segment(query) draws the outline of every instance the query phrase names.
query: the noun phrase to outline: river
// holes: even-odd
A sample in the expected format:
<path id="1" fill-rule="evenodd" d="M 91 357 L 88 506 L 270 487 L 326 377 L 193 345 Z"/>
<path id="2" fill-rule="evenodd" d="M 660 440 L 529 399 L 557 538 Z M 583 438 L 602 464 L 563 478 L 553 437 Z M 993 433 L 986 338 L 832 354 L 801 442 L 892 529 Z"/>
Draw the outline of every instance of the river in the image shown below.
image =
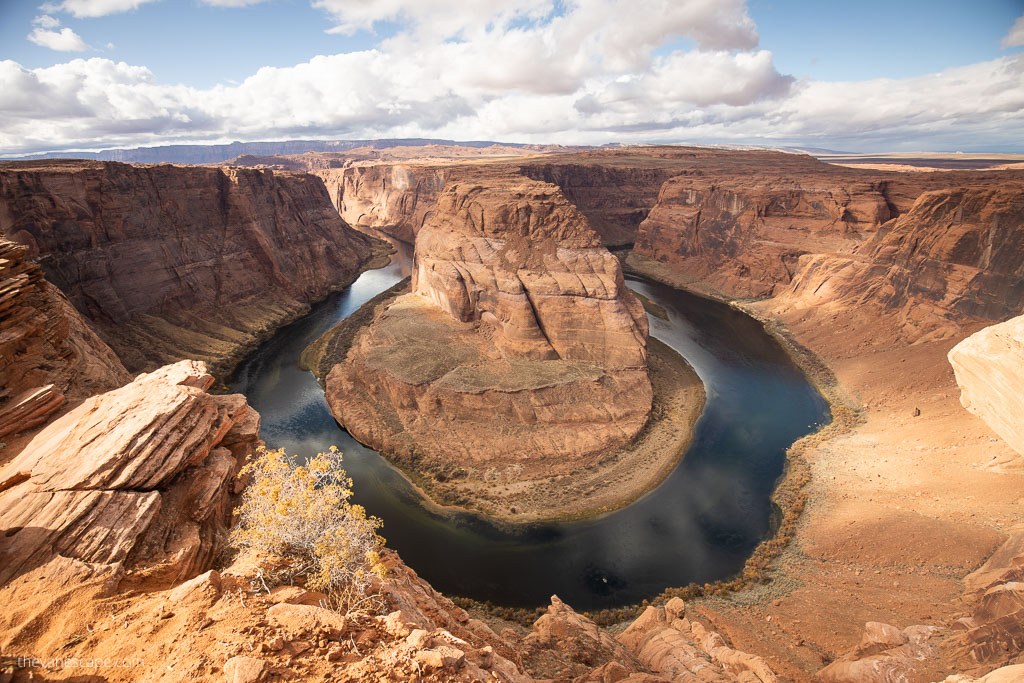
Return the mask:
<path id="1" fill-rule="evenodd" d="M 335 444 L 343 451 L 345 466 L 354 483 L 355 501 L 385 522 L 382 533 L 407 563 L 442 592 L 512 606 L 531 607 L 546 604 L 553 593 L 579 610 L 619 606 L 652 597 L 665 588 L 726 578 L 739 570 L 756 545 L 771 531 L 773 507 L 769 497 L 784 465 L 786 447 L 830 418 L 827 403 L 774 339 L 754 319 L 726 305 L 638 277 L 627 276 L 627 285 L 664 307 L 669 319 L 650 317 L 651 334 L 677 351 L 691 364 L 706 386 L 707 402 L 686 456 L 665 482 L 626 508 L 585 521 L 531 525 L 512 533 L 470 513 L 442 516 L 431 511 L 411 485 L 376 452 L 359 444 L 333 420 L 315 376 L 298 368 L 297 361 L 304 347 L 371 298 L 409 274 L 411 253 L 402 247 L 388 267 L 364 273 L 351 286 L 315 306 L 309 315 L 282 329 L 239 366 L 229 384 L 233 392 L 243 393 L 262 416 L 261 436 L 269 446 L 308 457 Z"/>

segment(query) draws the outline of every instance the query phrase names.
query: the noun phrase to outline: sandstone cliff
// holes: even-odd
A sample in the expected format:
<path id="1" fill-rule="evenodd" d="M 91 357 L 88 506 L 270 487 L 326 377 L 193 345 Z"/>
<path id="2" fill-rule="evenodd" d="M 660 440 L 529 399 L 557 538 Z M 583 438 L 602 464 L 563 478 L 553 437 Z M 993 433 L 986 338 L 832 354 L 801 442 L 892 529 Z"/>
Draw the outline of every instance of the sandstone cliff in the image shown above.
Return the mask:
<path id="1" fill-rule="evenodd" d="M 961 403 L 969 411 L 980 417 L 1016 451 L 1024 456 L 1024 393 L 1024 316 L 1019 316 L 1006 322 L 985 328 L 962 341 L 950 351 L 948 357 L 961 390 Z"/>
<path id="2" fill-rule="evenodd" d="M 0 238 L 0 439 L 35 427 L 43 423 L 68 400 L 78 400 L 96 392 L 116 387 L 128 381 L 130 377 L 115 355 L 88 327 L 59 291 L 46 281 L 40 267 L 27 259 L 27 247 Z"/>
<path id="3" fill-rule="evenodd" d="M 411 243 L 433 209 L 448 177 L 454 169 L 421 165 L 381 164 L 351 166 L 346 168 L 317 170 L 312 172 L 323 179 L 334 205 L 343 219 L 353 226 L 376 229 L 400 240 Z"/>
<path id="4" fill-rule="evenodd" d="M 1024 310 L 1024 183 L 1007 181 L 993 186 L 961 187 L 924 192 L 907 212 L 892 221 L 853 254 L 847 256 L 818 254 L 803 256 L 790 288 L 781 295 L 780 302 L 801 306 L 871 307 L 892 317 L 894 327 L 909 341 L 953 335 L 961 325 L 979 321 L 1003 320 Z"/>
<path id="5" fill-rule="evenodd" d="M 629 441 L 644 427 L 653 398 L 646 368 L 647 318 L 642 306 L 625 287 L 618 261 L 604 250 L 583 216 L 553 186 L 510 175 L 497 181 L 449 183 L 428 223 L 417 234 L 412 293 L 396 299 L 357 337 L 346 363 L 337 365 L 327 377 L 326 390 L 333 414 L 353 435 L 419 471 L 429 470 L 481 479 L 493 468 L 518 467 L 526 479 L 574 471 L 598 456 Z"/>
<path id="6" fill-rule="evenodd" d="M 608 246 L 631 245 L 636 238 L 638 227 L 656 203 L 661 186 L 669 178 L 678 173 L 678 169 L 655 166 L 639 161 L 594 155 L 580 155 L 573 162 L 555 163 L 540 161 L 522 164 L 518 169 L 525 177 L 558 185 L 567 198 L 583 213 L 594 230 Z"/>
<path id="7" fill-rule="evenodd" d="M 253 170 L 162 166 L 138 167 L 114 162 L 15 162 L 0 164 L 0 232 L 29 247 L 29 253 L 132 371 L 187 357 L 207 360 L 216 373 L 227 369 L 272 330 L 308 310 L 308 304 L 347 284 L 371 255 L 373 240 L 348 228 L 333 209 L 322 182 L 313 176 Z"/>

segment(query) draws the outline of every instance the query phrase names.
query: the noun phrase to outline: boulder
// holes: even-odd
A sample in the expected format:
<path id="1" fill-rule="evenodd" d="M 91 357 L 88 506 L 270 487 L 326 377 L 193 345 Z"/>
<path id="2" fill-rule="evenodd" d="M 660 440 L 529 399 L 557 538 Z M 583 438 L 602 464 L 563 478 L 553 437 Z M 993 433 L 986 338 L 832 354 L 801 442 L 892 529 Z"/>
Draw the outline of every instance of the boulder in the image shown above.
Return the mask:
<path id="1" fill-rule="evenodd" d="M 1024 316 L 1019 316 L 1005 322 L 990 326 L 966 338 L 950 350 L 948 356 L 961 392 L 961 403 L 966 409 L 979 417 L 1016 451 L 1024 456 L 1024 394 L 1020 391 L 1024 383 Z"/>

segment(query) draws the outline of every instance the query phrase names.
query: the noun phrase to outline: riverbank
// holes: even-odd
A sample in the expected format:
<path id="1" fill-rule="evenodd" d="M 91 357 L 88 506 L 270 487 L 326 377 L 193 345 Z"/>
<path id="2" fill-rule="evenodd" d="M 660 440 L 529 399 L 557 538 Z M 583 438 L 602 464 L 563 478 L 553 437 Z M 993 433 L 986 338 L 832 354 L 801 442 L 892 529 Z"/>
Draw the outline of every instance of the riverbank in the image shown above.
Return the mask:
<path id="1" fill-rule="evenodd" d="M 902 628 L 916 623 L 947 629 L 967 608 L 959 602 L 965 576 L 988 558 L 1009 532 L 1020 528 L 1020 491 L 1024 489 L 1024 464 L 981 420 L 959 406 L 959 392 L 945 356 L 950 348 L 977 328 L 967 328 L 951 339 L 907 345 L 888 337 L 876 310 L 799 308 L 770 301 L 732 303 L 768 322 L 771 331 L 809 350 L 835 378 L 835 390 L 859 412 L 859 419 L 846 431 L 821 440 L 824 431 L 806 438 L 800 457 L 808 482 L 802 487 L 803 511 L 793 529 L 792 539 L 771 565 L 769 584 L 751 584 L 737 593 L 698 600 L 696 608 L 739 649 L 765 656 L 776 671 L 794 680 L 809 680 L 814 672 L 860 643 L 866 621 L 880 621 Z M 626 260 L 632 270 L 662 281 L 670 280 L 667 268 L 649 267 L 633 254 Z M 960 663 L 951 652 L 927 680 L 940 680 Z M 697 282 L 670 282 L 714 294 Z M 779 490 L 794 475 L 792 465 Z M 813 378 L 818 372 L 804 365 Z"/>
<path id="2" fill-rule="evenodd" d="M 386 453 L 382 453 L 432 505 L 433 511 L 446 514 L 461 510 L 472 510 L 500 523 L 515 524 L 554 520 L 564 521 L 596 516 L 628 505 L 661 483 L 681 460 L 693 438 L 694 427 L 702 412 L 706 397 L 701 380 L 680 355 L 652 337 L 649 341 L 649 369 L 654 396 L 650 419 L 641 433 L 629 444 L 604 456 L 594 465 L 548 477 L 523 479 L 513 464 L 502 470 L 490 469 L 452 477 L 447 473 L 422 472 Z M 406 291 L 408 283 L 404 281 L 375 297 L 308 347 L 302 354 L 300 366 L 314 372 L 321 384 L 333 365 L 342 362 L 358 333 L 373 320 L 376 311 Z"/>

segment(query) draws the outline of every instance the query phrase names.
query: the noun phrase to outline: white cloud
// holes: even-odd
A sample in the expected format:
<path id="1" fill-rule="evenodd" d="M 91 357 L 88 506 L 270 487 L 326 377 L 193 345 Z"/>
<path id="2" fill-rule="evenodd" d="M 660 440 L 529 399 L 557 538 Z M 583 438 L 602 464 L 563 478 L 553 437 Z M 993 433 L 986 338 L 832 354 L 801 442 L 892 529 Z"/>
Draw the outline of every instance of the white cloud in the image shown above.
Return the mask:
<path id="1" fill-rule="evenodd" d="M 97 57 L 30 71 L 12 61 L 0 62 L 0 153 L 244 139 L 415 137 L 575 143 L 622 141 L 769 141 L 849 148 L 974 148 L 1018 144 L 1024 137 L 1024 56 L 1016 55 L 914 79 L 838 83 L 798 81 L 779 73 L 768 50 L 757 49 L 758 35 L 741 1 L 593 0 L 566 2 L 556 14 L 547 0 L 480 0 L 460 14 L 461 0 L 381 0 L 377 2 L 318 0 L 344 26 L 356 30 L 399 18 L 405 27 L 370 50 L 318 57 L 287 68 L 263 67 L 243 81 L 204 90 L 159 84 L 148 69 Z M 682 36 L 697 47 L 661 54 L 658 48 Z M 458 15 L 453 25 L 437 18 Z"/>
<path id="2" fill-rule="evenodd" d="M 446 38 L 454 36 L 469 28 L 480 29 L 491 23 L 504 26 L 516 18 L 538 19 L 550 13 L 554 8 L 553 0 L 313 0 L 312 5 L 325 10 L 339 22 L 332 32 L 350 34 L 360 30 L 371 30 L 379 22 L 401 20 L 414 26 L 417 31 L 435 38 Z"/>
<path id="3" fill-rule="evenodd" d="M 90 48 L 82 38 L 69 28 L 65 27 L 58 31 L 36 28 L 26 37 L 33 43 L 57 51 L 84 51 Z"/>
<path id="4" fill-rule="evenodd" d="M 1015 22 L 1005 37 L 1001 40 L 1001 45 L 1004 49 L 1007 48 L 1024 45 L 1024 14 L 1022 14 Z"/>
<path id="5" fill-rule="evenodd" d="M 40 8 L 48 12 L 63 11 L 68 12 L 77 18 L 94 18 L 136 9 L 140 5 L 156 0 L 62 0 L 58 2 L 48 2 Z"/>
<path id="6" fill-rule="evenodd" d="M 56 18 L 45 14 L 34 18 L 32 22 L 33 25 L 46 29 L 52 29 L 57 27 L 60 25 L 60 21 Z"/>
<path id="7" fill-rule="evenodd" d="M 213 6 L 231 8 L 244 7 L 262 3 L 268 0 L 200 0 L 205 4 Z"/>

